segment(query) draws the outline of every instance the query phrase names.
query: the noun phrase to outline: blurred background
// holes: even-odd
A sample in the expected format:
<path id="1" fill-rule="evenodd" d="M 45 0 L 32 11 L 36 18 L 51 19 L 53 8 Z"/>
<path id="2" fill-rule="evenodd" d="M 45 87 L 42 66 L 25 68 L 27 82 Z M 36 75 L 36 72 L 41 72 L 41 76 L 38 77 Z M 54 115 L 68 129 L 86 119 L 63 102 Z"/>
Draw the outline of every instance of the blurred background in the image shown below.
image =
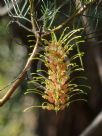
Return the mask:
<path id="1" fill-rule="evenodd" d="M 59 136 L 79 136 L 89 126 L 102 110 L 102 40 L 101 42 L 102 36 L 102 4 L 101 0 L 97 0 L 91 4 L 85 12 L 76 18 L 67 26 L 74 28 L 85 27 L 85 32 L 83 35 L 85 41 L 84 45 L 81 50 L 85 52 L 83 59 L 83 63 L 85 70 L 85 76 L 88 77 L 87 85 L 91 86 L 91 90 L 88 91 L 88 97 L 87 95 L 88 102 L 86 103 L 79 101 L 70 105 L 68 109 L 60 112 L 56 115 L 54 111 L 46 111 L 39 109 L 33 109 L 26 112 L 23 112 L 24 109 L 40 101 L 39 96 L 31 95 L 24 95 L 28 87 L 28 75 L 19 87 L 12 97 L 4 106 L 0 108 L 0 136 Z M 8 15 L 3 0 L 1 0 L 0 3 L 0 90 L 2 90 L 0 93 L 0 97 L 2 97 L 11 85 L 11 84 L 23 68 L 27 60 L 29 54 L 31 50 L 30 50 L 27 37 L 28 32 L 15 23 L 11 24 L 11 19 Z M 77 6 L 80 5 L 81 0 L 66 0 L 66 4 L 62 7 L 56 17 L 55 21 L 53 25 L 59 24 L 69 17 L 74 13 Z M 40 9 L 42 0 L 38 0 L 40 1 L 35 0 L 36 5 L 36 11 L 38 11 L 38 16 L 42 15 L 41 14 Z M 101 130 L 102 126 L 93 134 L 81 135 L 84 136 L 102 136 Z M 58 7 L 63 4 L 63 0 L 56 0 L 56 6 Z M 32 65 L 31 71 L 32 70 L 36 69 L 37 62 Z M 44 3 L 53 2 L 50 0 L 45 0 Z M 29 23 L 24 22 L 25 26 L 29 27 Z M 22 1 L 21 4 L 22 6 Z"/>

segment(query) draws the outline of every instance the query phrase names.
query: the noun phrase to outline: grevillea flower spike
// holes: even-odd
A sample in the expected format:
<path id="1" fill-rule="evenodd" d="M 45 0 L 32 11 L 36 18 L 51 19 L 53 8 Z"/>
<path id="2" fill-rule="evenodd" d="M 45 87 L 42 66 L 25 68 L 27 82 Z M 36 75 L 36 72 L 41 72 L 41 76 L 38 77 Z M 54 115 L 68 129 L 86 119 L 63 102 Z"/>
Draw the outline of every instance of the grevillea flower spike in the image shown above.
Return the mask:
<path id="1" fill-rule="evenodd" d="M 36 84 L 36 89 L 28 89 L 28 94 L 31 90 L 32 93 L 32 91 L 41 95 L 44 100 L 44 101 L 41 106 L 33 106 L 28 108 L 28 109 L 34 107 L 40 107 L 44 109 L 51 110 L 55 110 L 56 112 L 60 110 L 62 110 L 69 106 L 70 103 L 74 101 L 81 100 L 85 100 L 76 98 L 78 94 L 86 94 L 83 90 L 79 89 L 79 85 L 76 84 L 72 82 L 74 80 L 72 79 L 71 78 L 71 74 L 76 71 L 83 71 L 84 69 L 76 64 L 74 60 L 77 58 L 80 60 L 83 53 L 77 52 L 77 54 L 76 54 L 70 58 L 70 54 L 74 47 L 75 48 L 79 43 L 83 42 L 81 36 L 76 36 L 78 32 L 79 32 L 83 29 L 79 29 L 73 30 L 65 34 L 68 29 L 66 28 L 58 40 L 54 32 L 52 32 L 51 39 L 50 41 L 45 41 L 47 40 L 43 39 L 46 44 L 44 51 L 44 55 L 40 55 L 39 59 L 43 61 L 47 71 L 37 69 L 37 73 L 32 73 L 33 77 L 34 75 L 33 80 L 30 81 L 30 83 Z M 47 73 L 47 74 L 46 78 L 43 74 L 41 74 L 40 75 L 41 71 Z M 84 78 L 79 76 L 77 77 L 76 77 L 73 79 L 78 78 Z M 76 96 L 74 100 L 72 99 L 75 95 Z M 40 86 L 39 84 L 40 82 Z"/>

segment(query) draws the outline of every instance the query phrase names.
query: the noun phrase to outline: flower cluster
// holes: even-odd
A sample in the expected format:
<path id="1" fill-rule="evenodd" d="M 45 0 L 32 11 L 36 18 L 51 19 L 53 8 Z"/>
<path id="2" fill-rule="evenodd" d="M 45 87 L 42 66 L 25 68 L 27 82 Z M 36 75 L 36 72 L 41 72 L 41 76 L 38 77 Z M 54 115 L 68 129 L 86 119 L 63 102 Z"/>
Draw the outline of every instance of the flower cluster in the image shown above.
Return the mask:
<path id="1" fill-rule="evenodd" d="M 80 78 L 84 78 L 79 76 L 77 77 L 71 78 L 71 75 L 73 72 L 82 71 L 84 70 L 80 64 L 79 66 L 75 60 L 75 59 L 79 58 L 79 59 L 82 64 L 81 56 L 84 54 L 78 50 L 79 52 L 76 53 L 70 57 L 70 52 L 73 51 L 74 47 L 77 47 L 78 44 L 83 42 L 83 39 L 82 41 L 81 36 L 77 36 L 76 34 L 78 31 L 79 33 L 81 29 L 79 29 L 73 30 L 67 33 L 66 32 L 67 28 L 66 28 L 61 35 L 58 40 L 55 34 L 56 33 L 52 33 L 51 39 L 48 41 L 44 39 L 43 38 L 44 44 L 44 55 L 40 54 L 40 57 L 38 58 L 33 58 L 35 59 L 39 59 L 39 60 L 44 62 L 44 64 L 47 69 L 47 71 L 38 69 L 37 71 L 38 73 L 33 73 L 31 74 L 34 76 L 30 83 L 34 83 L 34 85 L 36 85 L 34 89 L 29 89 L 29 91 L 40 94 L 44 101 L 41 106 L 32 106 L 35 107 L 39 107 L 44 109 L 57 111 L 62 110 L 69 106 L 69 104 L 75 101 L 81 100 L 85 100 L 78 97 L 78 98 L 75 96 L 80 96 L 80 94 L 86 94 L 83 90 L 78 87 L 83 85 L 78 85 L 74 83 L 73 84 L 73 80 Z M 47 76 L 42 75 L 44 74 L 39 74 L 39 72 L 39 71 L 47 73 Z"/>
<path id="2" fill-rule="evenodd" d="M 67 64 L 65 51 L 61 43 L 56 41 L 52 41 L 45 49 L 45 62 L 46 60 L 45 64 L 48 69 L 48 78 L 45 82 L 45 87 L 46 89 L 43 96 L 42 97 L 47 100 L 48 100 L 49 104 L 48 102 L 46 108 L 52 110 L 61 110 L 65 108 L 66 104 L 68 101 L 68 96 L 67 94 L 68 90 L 68 86 L 67 82 L 68 80 L 67 65 L 69 64 Z"/>

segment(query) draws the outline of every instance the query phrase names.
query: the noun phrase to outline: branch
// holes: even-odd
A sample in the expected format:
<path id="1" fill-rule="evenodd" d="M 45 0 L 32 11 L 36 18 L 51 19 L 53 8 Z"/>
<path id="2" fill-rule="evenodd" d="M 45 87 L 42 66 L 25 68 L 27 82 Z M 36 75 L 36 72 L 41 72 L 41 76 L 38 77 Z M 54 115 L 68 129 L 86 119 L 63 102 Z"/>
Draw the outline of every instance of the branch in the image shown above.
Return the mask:
<path id="1" fill-rule="evenodd" d="M 32 53 L 27 62 L 24 68 L 21 73 L 17 78 L 14 83 L 13 83 L 11 87 L 4 96 L 4 97 L 0 99 L 0 106 L 4 105 L 10 98 L 17 88 L 21 83 L 22 80 L 24 79 L 27 72 L 27 71 L 31 65 L 32 63 L 32 61 L 34 57 L 36 54 L 37 49 L 38 47 L 39 41 L 39 37 L 38 35 L 35 46 Z"/>
<path id="2" fill-rule="evenodd" d="M 32 25 L 32 32 L 36 35 L 37 34 L 36 31 L 36 22 L 34 18 L 34 9 L 33 0 L 29 0 L 30 6 L 30 13 Z"/>
<path id="3" fill-rule="evenodd" d="M 79 136 L 102 136 L 102 111 L 95 119 L 84 131 L 85 132 L 81 132 L 83 133 Z"/>
<path id="4" fill-rule="evenodd" d="M 25 26 L 21 23 L 18 21 L 13 21 L 25 30 L 27 30 L 27 31 L 32 33 L 32 30 Z"/>
<path id="5" fill-rule="evenodd" d="M 24 68 L 20 74 L 13 83 L 11 87 L 4 96 L 4 98 L 3 96 L 0 100 L 0 106 L 2 106 L 10 99 L 12 95 L 20 84 L 21 84 L 21 82 L 25 77 L 27 73 L 27 72 L 31 65 L 34 57 L 35 57 L 39 42 L 39 38 L 40 38 L 38 33 L 36 30 L 35 22 L 34 24 L 32 13 L 33 15 L 33 4 L 32 6 L 33 2 L 34 1 L 30 0 L 31 12 L 31 18 L 32 26 L 32 30 L 35 35 L 36 40 L 36 44 L 35 45 L 32 53 L 30 57 L 29 57 L 27 62 Z"/>

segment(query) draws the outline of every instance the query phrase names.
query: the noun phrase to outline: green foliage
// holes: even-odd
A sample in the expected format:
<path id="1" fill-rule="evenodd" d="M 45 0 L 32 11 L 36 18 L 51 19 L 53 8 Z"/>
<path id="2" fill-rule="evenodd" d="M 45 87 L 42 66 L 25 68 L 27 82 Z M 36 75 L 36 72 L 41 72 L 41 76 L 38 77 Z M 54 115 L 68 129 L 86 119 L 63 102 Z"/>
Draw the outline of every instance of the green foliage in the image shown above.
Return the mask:
<path id="1" fill-rule="evenodd" d="M 55 2 L 52 2 L 47 0 L 47 2 L 42 1 L 41 8 L 42 15 L 41 20 L 43 20 L 43 31 L 47 30 L 51 30 L 51 26 L 53 25 L 55 18 L 58 12 L 61 7 L 56 8 Z"/>
<path id="2" fill-rule="evenodd" d="M 5 4 L 9 10 L 10 7 L 11 3 L 13 4 L 13 10 L 10 10 L 9 11 L 8 14 L 10 17 L 15 19 L 16 20 L 20 20 L 18 21 L 22 20 L 25 21 L 30 22 L 29 18 L 28 17 L 27 18 L 30 7 L 28 1 L 29 0 L 24 0 L 20 3 L 22 4 L 18 4 L 21 2 L 14 1 L 10 0 L 12 1 L 6 0 L 4 0 Z"/>

